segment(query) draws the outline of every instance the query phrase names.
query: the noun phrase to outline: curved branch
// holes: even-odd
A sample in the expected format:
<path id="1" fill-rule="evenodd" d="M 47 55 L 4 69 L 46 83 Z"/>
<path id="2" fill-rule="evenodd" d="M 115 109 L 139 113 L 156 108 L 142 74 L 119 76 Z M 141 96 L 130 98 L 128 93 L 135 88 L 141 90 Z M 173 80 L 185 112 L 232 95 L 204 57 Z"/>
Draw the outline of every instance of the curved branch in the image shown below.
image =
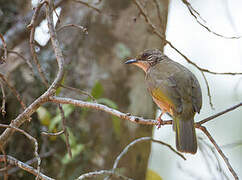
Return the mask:
<path id="1" fill-rule="evenodd" d="M 127 177 L 119 174 L 110 170 L 99 170 L 101 171 L 90 172 L 82 175 L 77 178 L 76 180 L 82 180 L 88 178 L 92 178 L 102 175 L 112 175 L 120 179 L 125 180 L 134 180 L 132 179 Z"/>

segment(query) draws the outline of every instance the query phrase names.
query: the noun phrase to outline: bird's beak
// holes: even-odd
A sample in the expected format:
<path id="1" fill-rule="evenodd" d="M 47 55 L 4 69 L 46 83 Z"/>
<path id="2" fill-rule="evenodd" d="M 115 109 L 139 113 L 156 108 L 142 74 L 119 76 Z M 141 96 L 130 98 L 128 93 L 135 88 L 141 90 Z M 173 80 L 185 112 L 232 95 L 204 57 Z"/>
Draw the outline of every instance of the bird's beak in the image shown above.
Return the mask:
<path id="1" fill-rule="evenodd" d="M 127 61 L 126 60 L 125 64 L 130 64 L 138 62 L 136 59 L 131 59 Z"/>

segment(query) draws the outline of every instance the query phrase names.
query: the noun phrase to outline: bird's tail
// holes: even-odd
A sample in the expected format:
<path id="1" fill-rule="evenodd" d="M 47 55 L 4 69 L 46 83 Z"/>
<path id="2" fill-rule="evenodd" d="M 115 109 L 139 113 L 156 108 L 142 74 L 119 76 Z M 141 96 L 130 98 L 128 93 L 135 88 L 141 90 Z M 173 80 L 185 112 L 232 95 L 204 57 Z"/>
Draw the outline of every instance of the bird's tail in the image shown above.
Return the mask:
<path id="1" fill-rule="evenodd" d="M 180 119 L 178 118 L 174 119 L 175 125 L 174 127 L 176 132 L 176 147 L 178 151 L 183 152 L 194 154 L 197 152 L 197 142 L 195 130 L 193 116 L 192 119 Z"/>

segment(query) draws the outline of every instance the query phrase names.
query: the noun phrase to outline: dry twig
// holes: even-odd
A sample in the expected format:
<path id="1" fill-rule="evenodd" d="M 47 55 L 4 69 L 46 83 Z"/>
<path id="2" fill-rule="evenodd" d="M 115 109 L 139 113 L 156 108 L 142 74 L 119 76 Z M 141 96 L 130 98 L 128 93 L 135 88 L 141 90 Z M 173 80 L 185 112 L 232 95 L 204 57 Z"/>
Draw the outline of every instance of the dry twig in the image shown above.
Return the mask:
<path id="1" fill-rule="evenodd" d="M 41 78 L 41 79 L 47 88 L 49 84 L 48 81 L 45 76 L 41 66 L 38 59 L 35 49 L 34 37 L 35 33 L 36 21 L 40 10 L 43 5 L 47 3 L 48 2 L 44 0 L 44 1 L 38 3 L 37 7 L 35 8 L 34 13 L 31 20 L 30 24 L 28 26 L 29 29 L 31 29 L 30 36 L 29 44 L 30 44 L 31 55 L 32 55 L 34 62 L 36 65 Z"/>
<path id="2" fill-rule="evenodd" d="M 87 28 L 84 27 L 79 25 L 73 24 L 68 24 L 64 25 L 58 28 L 56 31 L 59 31 L 67 27 L 75 27 L 79 29 L 84 33 L 85 33 L 87 36 L 88 32 Z"/>
<path id="3" fill-rule="evenodd" d="M 126 177 L 110 170 L 99 170 L 101 171 L 96 171 L 87 173 L 80 176 L 75 180 L 82 180 L 88 178 L 94 178 L 101 175 L 112 175 L 120 179 L 125 180 L 133 180 L 133 179 Z"/>
<path id="4" fill-rule="evenodd" d="M 207 131 L 206 127 L 202 126 L 197 126 L 195 127 L 203 131 L 204 134 L 208 137 L 210 141 L 215 147 L 217 151 L 223 159 L 226 165 L 231 173 L 235 179 L 236 180 L 238 180 L 239 179 L 236 172 L 234 170 L 229 162 L 228 158 L 225 155 L 218 145 L 217 145 L 216 141 L 212 138 L 211 134 Z"/>
<path id="5" fill-rule="evenodd" d="M 13 94 L 17 99 L 21 105 L 23 109 L 26 109 L 26 106 L 21 97 L 21 96 L 15 88 L 14 86 L 10 85 L 10 84 L 3 74 L 1 73 L 0 72 L 0 77 L 3 81 L 8 87 L 11 91 Z"/>
<path id="6" fill-rule="evenodd" d="M 80 0 L 72 0 L 74 1 L 81 4 L 86 6 L 87 7 L 92 9 L 100 14 L 102 13 L 101 10 L 93 6 L 88 3 L 84 2 Z"/>
<path id="7" fill-rule="evenodd" d="M 10 125 L 0 124 L 0 127 L 14 129 L 14 130 L 19 132 L 26 136 L 29 139 L 33 142 L 34 146 L 34 154 L 38 162 L 37 170 L 37 174 L 36 179 L 40 178 L 39 177 L 40 170 L 40 166 L 41 160 L 38 153 L 38 143 L 36 139 L 23 130 L 16 127 Z"/>
<path id="8" fill-rule="evenodd" d="M 1 110 L 2 116 L 5 116 L 6 112 L 5 108 L 6 102 L 6 97 L 4 89 L 2 82 L 1 80 L 0 82 L 1 89 L 2 95 L 2 103 Z"/>
<path id="9" fill-rule="evenodd" d="M 0 38 L 2 42 L 4 51 L 4 55 L 1 57 L 0 58 L 0 64 L 2 64 L 6 62 L 7 56 L 7 51 L 8 53 L 7 49 L 7 45 L 4 39 L 4 38 L 0 32 Z"/>
<path id="10" fill-rule="evenodd" d="M 6 158 L 7 156 L 7 163 L 11 165 L 14 165 L 32 174 L 36 176 L 39 175 L 39 178 L 43 180 L 54 180 L 54 179 L 47 176 L 30 166 L 22 162 L 11 156 L 7 155 Z M 4 157 L 5 159 L 4 155 L 0 155 L 0 162 L 4 161 Z"/>
<path id="11" fill-rule="evenodd" d="M 206 22 L 201 16 L 191 5 L 187 0 L 182 0 L 182 1 L 187 7 L 191 15 L 194 17 L 198 24 L 205 28 L 207 31 L 217 36 L 227 39 L 238 39 L 242 37 L 240 36 L 225 36 L 221 34 L 217 33 L 209 28 L 209 27 L 203 24 L 199 19 L 199 18 L 206 23 Z"/>

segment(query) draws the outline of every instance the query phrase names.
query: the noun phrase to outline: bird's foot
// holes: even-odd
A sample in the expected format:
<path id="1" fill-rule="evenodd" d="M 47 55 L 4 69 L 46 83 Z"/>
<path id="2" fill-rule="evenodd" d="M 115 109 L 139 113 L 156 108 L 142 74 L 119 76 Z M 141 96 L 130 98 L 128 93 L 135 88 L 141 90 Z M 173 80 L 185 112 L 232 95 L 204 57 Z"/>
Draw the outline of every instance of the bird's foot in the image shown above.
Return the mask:
<path id="1" fill-rule="evenodd" d="M 164 124 L 164 122 L 161 118 L 160 116 L 157 120 L 158 121 L 157 128 L 158 130 L 161 126 L 162 125 Z"/>

